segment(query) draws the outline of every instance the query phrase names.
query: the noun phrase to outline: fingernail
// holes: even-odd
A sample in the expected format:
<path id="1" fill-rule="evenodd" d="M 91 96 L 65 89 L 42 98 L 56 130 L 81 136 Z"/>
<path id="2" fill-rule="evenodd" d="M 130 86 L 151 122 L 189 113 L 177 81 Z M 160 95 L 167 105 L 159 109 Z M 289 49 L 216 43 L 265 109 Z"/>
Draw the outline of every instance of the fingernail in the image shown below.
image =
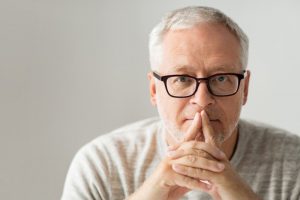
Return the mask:
<path id="1" fill-rule="evenodd" d="M 221 158 L 226 158 L 226 155 L 223 151 L 219 150 L 219 154 Z"/>
<path id="2" fill-rule="evenodd" d="M 217 165 L 218 169 L 223 170 L 225 167 L 226 166 L 222 163 L 218 163 Z"/>
<path id="3" fill-rule="evenodd" d="M 220 151 L 220 153 L 221 157 L 226 158 L 227 158 L 226 154 L 224 152 Z"/>
<path id="4" fill-rule="evenodd" d="M 203 116 L 204 114 L 205 116 L 205 111 L 203 109 L 200 114 Z"/>

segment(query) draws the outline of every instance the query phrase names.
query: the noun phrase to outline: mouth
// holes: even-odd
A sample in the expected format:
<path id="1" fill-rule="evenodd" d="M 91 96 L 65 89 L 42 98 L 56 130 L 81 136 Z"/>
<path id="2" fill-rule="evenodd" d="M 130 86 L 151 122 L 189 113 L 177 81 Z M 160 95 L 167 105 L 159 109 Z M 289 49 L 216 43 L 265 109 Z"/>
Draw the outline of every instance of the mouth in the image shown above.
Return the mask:
<path id="1" fill-rule="evenodd" d="M 210 119 L 208 120 L 212 123 L 217 123 L 218 122 L 219 124 L 220 120 L 218 119 Z M 183 121 L 187 122 L 185 121 L 190 122 L 191 122 L 195 119 L 193 118 L 188 118 Z"/>
<path id="2" fill-rule="evenodd" d="M 220 120 L 218 119 L 210 119 L 210 122 L 220 122 Z"/>

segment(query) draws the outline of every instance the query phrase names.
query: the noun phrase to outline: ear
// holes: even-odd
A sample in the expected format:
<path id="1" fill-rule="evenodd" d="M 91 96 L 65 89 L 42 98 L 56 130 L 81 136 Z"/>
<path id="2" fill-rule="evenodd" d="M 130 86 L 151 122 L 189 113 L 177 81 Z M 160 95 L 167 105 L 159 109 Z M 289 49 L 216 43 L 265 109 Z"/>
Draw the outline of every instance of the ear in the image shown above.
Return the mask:
<path id="1" fill-rule="evenodd" d="M 149 72 L 147 75 L 149 82 L 149 87 L 150 97 L 150 101 L 153 106 L 156 106 L 156 87 L 154 77 L 152 73 L 153 72 Z"/>
<path id="2" fill-rule="evenodd" d="M 245 78 L 244 81 L 245 79 L 244 88 L 244 92 L 243 96 L 244 94 L 243 101 L 243 105 L 245 105 L 247 101 L 248 97 L 249 87 L 250 76 L 251 74 L 249 70 L 248 71 L 247 69 Z"/>

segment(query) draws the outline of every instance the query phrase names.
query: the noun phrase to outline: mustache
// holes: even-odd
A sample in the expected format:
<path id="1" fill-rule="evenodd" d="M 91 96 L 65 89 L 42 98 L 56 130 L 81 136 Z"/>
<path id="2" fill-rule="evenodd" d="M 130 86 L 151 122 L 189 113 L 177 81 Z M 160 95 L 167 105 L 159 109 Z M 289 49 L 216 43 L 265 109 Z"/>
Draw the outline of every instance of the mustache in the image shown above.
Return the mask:
<path id="1" fill-rule="evenodd" d="M 222 115 L 220 111 L 214 108 L 208 107 L 206 108 L 201 110 L 197 109 L 188 109 L 184 111 L 184 116 L 189 119 L 193 119 L 197 112 L 199 112 L 199 113 L 203 110 L 205 111 L 208 116 L 209 119 L 212 120 L 220 119 L 221 115 Z"/>

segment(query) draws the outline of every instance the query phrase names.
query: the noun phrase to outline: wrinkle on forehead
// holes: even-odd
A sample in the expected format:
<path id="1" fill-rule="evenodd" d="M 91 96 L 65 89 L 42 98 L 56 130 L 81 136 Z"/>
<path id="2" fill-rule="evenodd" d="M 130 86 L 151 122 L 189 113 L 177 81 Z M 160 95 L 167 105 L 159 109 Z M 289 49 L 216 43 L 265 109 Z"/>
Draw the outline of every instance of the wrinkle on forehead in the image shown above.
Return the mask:
<path id="1" fill-rule="evenodd" d="M 199 67 L 195 66 L 187 65 L 176 65 L 173 67 L 171 67 L 167 73 L 170 74 L 196 74 L 197 71 L 199 71 Z M 209 70 L 205 70 L 207 71 L 206 75 L 211 75 L 215 73 L 241 73 L 235 69 L 237 69 L 238 68 L 234 65 L 214 65 L 216 66 L 211 66 L 210 65 Z"/>
<path id="2" fill-rule="evenodd" d="M 234 35 L 224 27 L 221 25 L 202 24 L 202 25 L 187 29 L 170 31 L 165 35 L 162 47 L 163 51 L 162 55 L 161 70 L 166 71 L 172 71 L 183 68 L 188 71 L 195 71 L 201 69 L 207 71 L 212 71 L 217 70 L 222 71 L 228 71 L 232 72 L 234 69 L 238 69 L 240 65 L 240 51 L 241 49 L 238 41 Z"/>

